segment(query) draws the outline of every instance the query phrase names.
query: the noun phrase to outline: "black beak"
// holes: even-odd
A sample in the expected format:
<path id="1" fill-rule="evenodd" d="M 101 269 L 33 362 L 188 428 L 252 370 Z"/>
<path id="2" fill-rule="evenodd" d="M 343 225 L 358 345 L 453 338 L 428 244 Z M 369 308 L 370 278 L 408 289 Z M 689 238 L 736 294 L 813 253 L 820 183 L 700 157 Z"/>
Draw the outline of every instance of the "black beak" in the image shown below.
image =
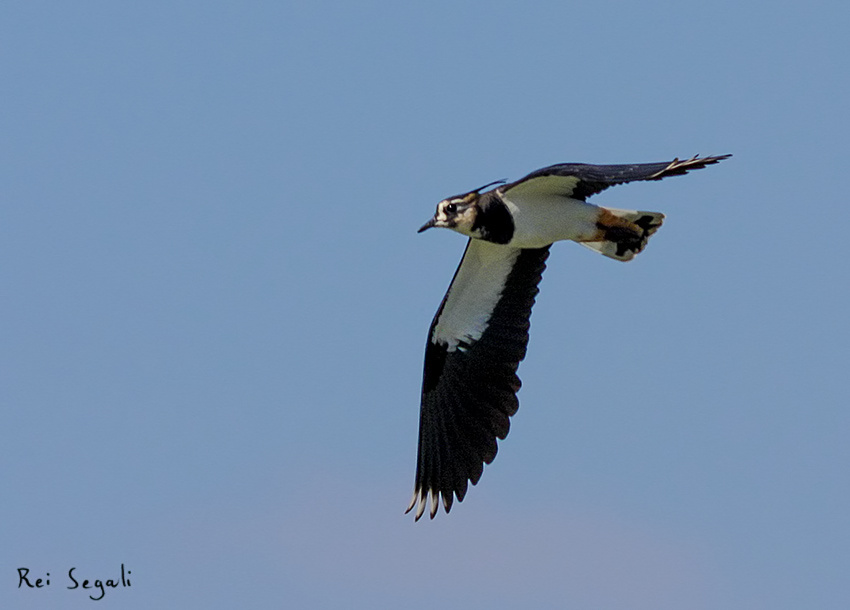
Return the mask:
<path id="1" fill-rule="evenodd" d="M 435 226 L 435 220 L 436 219 L 432 218 L 427 222 L 426 222 L 423 226 L 419 228 L 417 232 L 420 233 L 426 230 Z"/>

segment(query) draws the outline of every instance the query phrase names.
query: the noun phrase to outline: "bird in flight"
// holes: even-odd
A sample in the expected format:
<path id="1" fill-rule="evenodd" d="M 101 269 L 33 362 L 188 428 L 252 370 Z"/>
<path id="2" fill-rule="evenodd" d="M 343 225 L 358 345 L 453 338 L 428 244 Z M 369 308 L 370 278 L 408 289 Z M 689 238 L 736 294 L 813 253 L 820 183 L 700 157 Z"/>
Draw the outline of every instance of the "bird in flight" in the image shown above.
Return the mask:
<path id="1" fill-rule="evenodd" d="M 714 164 L 732 155 L 724 155 L 666 162 L 624 165 L 559 164 L 539 169 L 514 182 L 498 181 L 439 202 L 434 216 L 419 229 L 419 233 L 433 227 L 448 228 L 470 238 L 460 264 L 432 322 L 426 347 L 421 402 L 417 464 L 413 497 L 406 512 L 414 509 L 417 522 L 430 502 L 430 518 L 435 518 L 441 500 L 447 514 L 455 499 L 463 501 L 470 481 L 474 486 L 497 454 L 497 439 L 505 439 L 519 404 L 516 395 L 521 383 L 516 373 L 527 349 L 530 314 L 552 242 L 570 239 L 615 260 L 628 261 L 643 250 L 650 236 L 662 225 L 663 213 L 612 209 L 588 203 L 587 198 L 612 186 L 634 181 L 658 180 Z"/>

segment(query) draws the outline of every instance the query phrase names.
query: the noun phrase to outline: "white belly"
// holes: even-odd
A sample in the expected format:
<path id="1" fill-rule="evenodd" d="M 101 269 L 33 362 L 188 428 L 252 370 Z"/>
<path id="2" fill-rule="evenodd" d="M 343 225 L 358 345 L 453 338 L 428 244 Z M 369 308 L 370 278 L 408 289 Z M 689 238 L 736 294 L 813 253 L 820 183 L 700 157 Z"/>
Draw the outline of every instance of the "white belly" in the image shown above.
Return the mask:
<path id="1" fill-rule="evenodd" d="M 513 237 L 509 245 L 513 247 L 528 248 L 539 248 L 561 240 L 587 241 L 598 233 L 597 221 L 599 217 L 599 207 L 586 202 L 561 196 L 551 195 L 541 196 L 537 195 L 532 197 L 509 199 L 505 197 L 504 201 L 512 213 L 515 225 Z"/>

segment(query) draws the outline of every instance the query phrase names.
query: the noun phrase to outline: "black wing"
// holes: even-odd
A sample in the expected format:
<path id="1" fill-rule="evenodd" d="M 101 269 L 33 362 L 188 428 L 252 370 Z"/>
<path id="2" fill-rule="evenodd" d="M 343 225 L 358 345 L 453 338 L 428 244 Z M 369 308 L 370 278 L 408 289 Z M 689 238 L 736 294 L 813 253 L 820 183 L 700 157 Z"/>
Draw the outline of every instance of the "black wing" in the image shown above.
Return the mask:
<path id="1" fill-rule="evenodd" d="M 429 496 L 431 519 L 436 515 L 441 495 L 445 511 L 449 513 L 454 496 L 462 502 L 470 480 L 475 485 L 482 474 L 484 465 L 493 461 L 497 452 L 497 439 L 505 439 L 510 427 L 509 419 L 518 409 L 517 393 L 521 384 L 516 372 L 526 352 L 531 311 L 550 247 L 519 250 L 474 239 L 469 243 L 449 289 L 431 325 L 426 349 L 420 418 L 418 455 L 414 495 L 407 512 L 416 507 L 416 520 L 422 516 Z"/>
<path id="2" fill-rule="evenodd" d="M 730 154 L 720 156 L 700 158 L 696 156 L 683 162 L 676 158 L 670 162 L 617 165 L 557 164 L 534 171 L 518 181 L 499 187 L 498 191 L 504 193 L 516 189 L 555 194 L 582 200 L 611 186 L 633 181 L 659 180 L 669 176 L 682 175 L 691 170 L 700 169 L 732 156 Z"/>

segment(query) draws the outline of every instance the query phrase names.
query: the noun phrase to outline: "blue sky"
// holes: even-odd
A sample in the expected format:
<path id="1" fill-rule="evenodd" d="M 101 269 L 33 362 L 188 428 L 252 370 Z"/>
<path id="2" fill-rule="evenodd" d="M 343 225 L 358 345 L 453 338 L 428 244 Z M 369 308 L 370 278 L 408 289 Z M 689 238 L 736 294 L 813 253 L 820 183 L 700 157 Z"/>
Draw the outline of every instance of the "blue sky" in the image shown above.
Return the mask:
<path id="1" fill-rule="evenodd" d="M 5 2 L 0 10 L 0 319 L 0 486 L 0 606 L 12 608 L 90 608 L 85 592 L 66 589 L 70 567 L 81 578 L 117 579 L 123 562 L 133 586 L 106 592 L 109 607 L 514 608 L 846 608 L 850 603 L 848 296 L 845 163 L 850 64 L 846 2 L 649 2 L 224 3 L 220 2 Z M 534 313 L 518 413 L 496 460 L 452 514 L 416 524 L 404 513 L 413 485 L 422 361 L 427 328 L 464 248 L 464 238 L 446 231 L 415 234 L 441 198 L 557 162 L 619 163 L 661 161 L 698 154 L 734 153 L 733 159 L 682 178 L 610 189 L 595 203 L 666 212 L 665 226 L 636 261 L 623 265 L 569 243 L 554 246 Z M 17 568 L 52 574 L 49 588 L 18 590 Z"/>

